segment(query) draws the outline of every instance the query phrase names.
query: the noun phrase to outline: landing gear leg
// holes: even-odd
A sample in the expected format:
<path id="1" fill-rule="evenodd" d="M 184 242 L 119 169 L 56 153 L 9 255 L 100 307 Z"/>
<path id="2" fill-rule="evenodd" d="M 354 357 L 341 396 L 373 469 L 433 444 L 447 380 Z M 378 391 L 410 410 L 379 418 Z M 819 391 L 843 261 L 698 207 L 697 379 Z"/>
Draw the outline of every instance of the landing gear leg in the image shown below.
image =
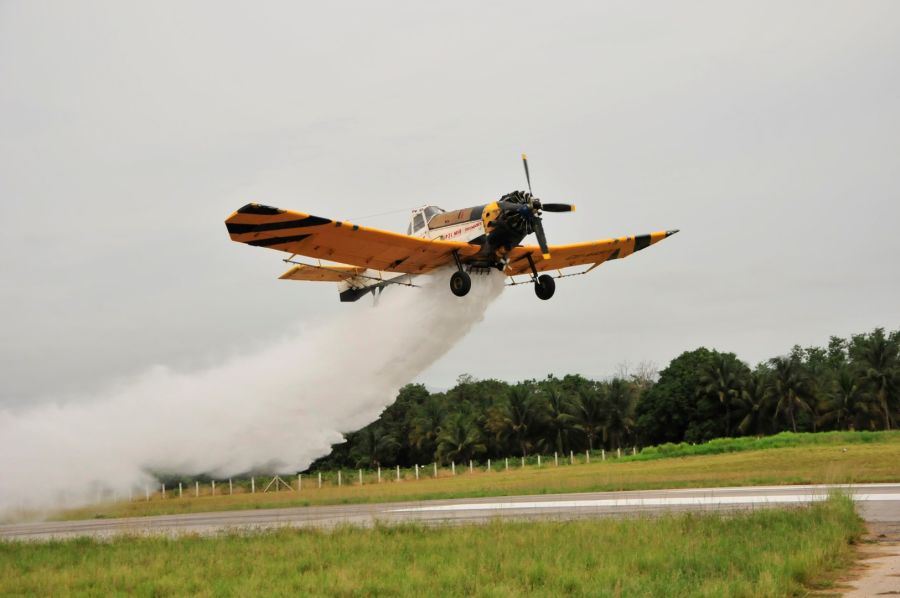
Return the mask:
<path id="1" fill-rule="evenodd" d="M 548 300 L 555 294 L 555 281 L 552 276 L 545 274 L 539 276 L 533 260 L 530 254 L 527 254 L 527 258 L 532 271 L 532 274 L 535 287 L 535 293 L 538 298 L 542 300 Z"/>
<path id="2" fill-rule="evenodd" d="M 450 284 L 451 292 L 456 296 L 461 297 L 466 295 L 471 288 L 471 279 L 468 273 L 464 271 L 457 252 L 454 252 L 453 255 L 458 271 L 453 273 L 450 279 Z"/>

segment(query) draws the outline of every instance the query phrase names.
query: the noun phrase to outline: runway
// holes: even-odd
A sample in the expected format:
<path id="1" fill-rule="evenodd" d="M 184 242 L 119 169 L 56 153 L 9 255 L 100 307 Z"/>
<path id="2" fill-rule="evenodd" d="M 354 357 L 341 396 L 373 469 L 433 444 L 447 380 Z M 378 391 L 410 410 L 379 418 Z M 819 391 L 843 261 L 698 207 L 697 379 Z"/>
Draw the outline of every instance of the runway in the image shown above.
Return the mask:
<path id="1" fill-rule="evenodd" d="M 481 523 L 495 519 L 561 519 L 657 514 L 665 512 L 765 508 L 808 504 L 826 498 L 832 489 L 839 489 L 852 495 L 865 519 L 887 537 L 900 541 L 900 484 L 861 484 L 850 486 L 812 485 L 689 489 L 516 496 L 393 503 L 305 507 L 201 513 L 146 517 L 10 524 L 0 526 L 0 538 L 7 540 L 41 540 L 84 536 L 107 537 L 119 534 L 147 535 L 213 534 L 230 531 L 254 531 L 286 526 L 328 528 L 340 525 L 372 526 L 377 523 L 390 524 L 406 523 L 441 524 Z"/>

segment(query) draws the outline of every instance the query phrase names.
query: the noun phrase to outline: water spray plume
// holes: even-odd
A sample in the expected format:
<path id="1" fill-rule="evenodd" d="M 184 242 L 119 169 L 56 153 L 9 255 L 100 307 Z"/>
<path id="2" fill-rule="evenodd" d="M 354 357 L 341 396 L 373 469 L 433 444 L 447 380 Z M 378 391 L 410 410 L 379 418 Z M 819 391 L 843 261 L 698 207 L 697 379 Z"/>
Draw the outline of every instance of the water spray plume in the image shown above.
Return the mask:
<path id="1" fill-rule="evenodd" d="M 205 473 L 225 477 L 260 467 L 284 472 L 302 470 L 342 438 L 342 434 L 368 424 L 395 399 L 397 391 L 451 349 L 481 319 L 490 303 L 502 292 L 505 277 L 497 272 L 474 280 L 472 292 L 464 298 L 453 297 L 446 285 L 447 271 L 421 278 L 421 290 L 387 289 L 375 309 L 365 300 L 337 318 L 286 338 L 265 349 L 196 373 L 177 373 L 160 366 L 137 378 L 91 399 L 41 406 L 22 413 L 0 411 L 0 509 L 39 509 L 82 504 L 96 500 L 98 489 L 122 496 L 153 482 L 150 471 L 189 475 Z"/>

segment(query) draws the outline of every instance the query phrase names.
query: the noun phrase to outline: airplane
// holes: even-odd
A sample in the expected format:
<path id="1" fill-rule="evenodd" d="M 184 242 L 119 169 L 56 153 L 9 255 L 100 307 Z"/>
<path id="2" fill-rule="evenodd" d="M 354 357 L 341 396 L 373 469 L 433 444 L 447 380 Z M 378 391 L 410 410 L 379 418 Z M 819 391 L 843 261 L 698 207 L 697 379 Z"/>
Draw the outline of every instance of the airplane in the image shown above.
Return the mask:
<path id="1" fill-rule="evenodd" d="M 456 266 L 449 282 L 452 294 L 463 298 L 472 286 L 470 273 L 486 273 L 495 268 L 510 277 L 509 285 L 533 284 L 538 299 L 547 300 L 554 296 L 557 278 L 586 274 L 607 261 L 624 258 L 676 233 L 678 229 L 558 246 L 549 245 L 542 225 L 542 213 L 575 212 L 575 204 L 545 203 L 532 194 L 527 155 L 521 154 L 529 191 L 515 191 L 487 204 L 450 211 L 429 205 L 412 210 L 406 235 L 254 203 L 243 206 L 226 219 L 226 227 L 232 241 L 278 250 L 290 254 L 284 261 L 293 265 L 280 279 L 337 282 L 341 302 L 355 301 L 369 293 L 379 293 L 389 284 L 415 287 L 414 277 L 448 265 Z M 533 233 L 539 245 L 520 245 L 524 238 Z M 316 263 L 296 262 L 297 255 L 316 259 Z M 564 268 L 588 266 L 585 270 L 563 273 Z M 526 281 L 517 281 L 514 276 L 527 276 Z"/>

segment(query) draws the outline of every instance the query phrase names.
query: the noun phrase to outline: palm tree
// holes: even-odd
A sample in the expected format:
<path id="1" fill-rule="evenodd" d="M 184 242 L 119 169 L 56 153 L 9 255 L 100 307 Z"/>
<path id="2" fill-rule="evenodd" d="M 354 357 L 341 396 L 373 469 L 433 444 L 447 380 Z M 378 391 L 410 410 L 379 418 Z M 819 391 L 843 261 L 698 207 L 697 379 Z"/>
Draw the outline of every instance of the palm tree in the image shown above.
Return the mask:
<path id="1" fill-rule="evenodd" d="M 832 380 L 831 387 L 823 405 L 824 412 L 820 419 L 820 423 L 825 425 L 833 424 L 836 429 L 844 430 L 871 429 L 875 423 L 875 418 L 870 407 L 871 403 L 867 398 L 859 381 L 847 367 L 838 371 L 837 376 Z"/>
<path id="2" fill-rule="evenodd" d="M 531 388 L 524 384 L 519 384 L 511 388 L 505 400 L 491 409 L 487 418 L 486 427 L 500 440 L 514 443 L 522 456 L 526 456 L 533 444 L 532 440 L 528 435 L 542 422 L 544 414 L 543 409 L 544 405 L 536 401 Z"/>
<path id="3" fill-rule="evenodd" d="M 700 386 L 697 390 L 698 394 L 714 396 L 725 407 L 725 436 L 731 436 L 731 407 L 740 397 L 743 383 L 746 376 L 746 367 L 731 354 L 717 354 L 714 359 L 704 365 L 699 374 Z"/>
<path id="4" fill-rule="evenodd" d="M 485 452 L 486 447 L 483 441 L 481 432 L 471 419 L 461 412 L 457 412 L 448 416 L 443 422 L 441 432 L 438 438 L 438 445 L 436 455 L 436 460 L 447 461 L 465 461 Z"/>
<path id="5" fill-rule="evenodd" d="M 623 438 L 632 432 L 634 425 L 634 414 L 636 402 L 636 394 L 628 382 L 620 378 L 615 378 L 606 385 L 607 392 L 603 394 L 604 411 L 602 432 L 605 444 L 608 440 L 610 448 L 621 446 Z"/>
<path id="6" fill-rule="evenodd" d="M 885 337 L 883 328 L 879 328 L 867 336 L 854 338 L 851 352 L 861 380 L 867 387 L 881 410 L 885 429 L 891 430 L 894 423 L 894 411 L 898 411 L 898 390 L 900 374 L 900 358 L 898 358 L 898 347 L 900 340 L 896 335 Z"/>
<path id="7" fill-rule="evenodd" d="M 573 415 L 576 426 L 585 434 L 588 441 L 589 450 L 594 451 L 594 441 L 598 434 L 602 432 L 605 418 L 604 400 L 601 390 L 595 384 L 581 386 L 576 390 L 577 394 L 575 398 Z"/>
<path id="8" fill-rule="evenodd" d="M 545 389 L 544 394 L 547 400 L 546 424 L 553 437 L 553 443 L 557 452 L 564 454 L 567 447 L 569 434 L 575 427 L 575 418 L 572 414 L 573 407 L 570 400 L 559 388 L 551 387 Z"/>
<path id="9" fill-rule="evenodd" d="M 377 467 L 389 460 L 400 446 L 400 442 L 391 434 L 385 431 L 381 426 L 369 425 L 354 435 L 351 453 L 358 467 L 366 466 L 372 468 Z"/>
<path id="10" fill-rule="evenodd" d="M 437 445 L 437 438 L 440 433 L 441 423 L 446 414 L 445 404 L 433 395 L 416 407 L 411 422 L 409 437 L 409 443 L 419 451 L 419 456 L 428 457 L 433 455 Z"/>
<path id="11" fill-rule="evenodd" d="M 751 433 L 758 436 L 765 433 L 765 425 L 770 407 L 766 389 L 768 383 L 764 372 L 758 371 L 750 374 L 745 381 L 741 389 L 740 395 L 735 403 L 738 411 L 736 416 L 741 419 L 736 430 L 745 435 Z"/>
<path id="12" fill-rule="evenodd" d="M 811 405 L 814 399 L 812 384 L 801 362 L 795 357 L 778 357 L 771 360 L 772 370 L 768 391 L 771 398 L 775 403 L 775 418 L 782 414 L 788 417 L 793 432 L 797 432 L 796 417 L 798 410 L 812 412 Z"/>

